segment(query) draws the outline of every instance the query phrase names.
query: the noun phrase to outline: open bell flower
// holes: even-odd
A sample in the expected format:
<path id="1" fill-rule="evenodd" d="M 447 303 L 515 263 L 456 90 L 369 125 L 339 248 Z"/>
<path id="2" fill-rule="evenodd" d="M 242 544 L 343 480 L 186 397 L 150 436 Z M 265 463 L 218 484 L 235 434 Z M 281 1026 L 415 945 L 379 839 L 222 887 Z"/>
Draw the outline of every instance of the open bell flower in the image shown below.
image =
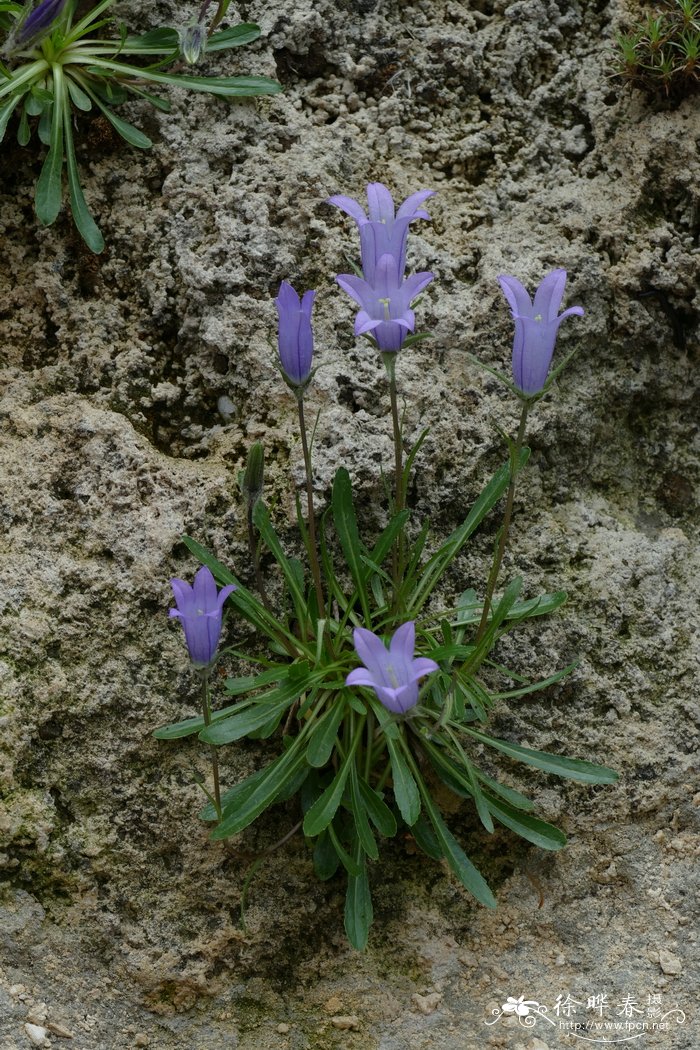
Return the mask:
<path id="1" fill-rule="evenodd" d="M 279 315 L 278 336 L 278 346 L 281 368 L 289 384 L 297 388 L 303 387 L 310 376 L 314 345 L 311 321 L 311 314 L 316 291 L 306 291 L 301 301 L 297 293 L 289 282 L 283 280 L 275 302 Z"/>
<path id="2" fill-rule="evenodd" d="M 191 661 L 195 668 L 202 669 L 209 667 L 215 658 L 222 626 L 223 605 L 231 593 L 236 589 L 235 585 L 227 585 L 218 592 L 214 577 L 208 567 L 204 566 L 197 571 L 193 586 L 176 577 L 170 581 L 177 607 L 169 610 L 169 615 L 180 619 L 183 627 Z"/>
<path id="3" fill-rule="evenodd" d="M 355 320 L 355 335 L 371 334 L 381 352 L 396 352 L 401 348 L 408 332 L 413 332 L 415 327 L 415 316 L 410 304 L 432 280 L 434 275 L 430 272 L 422 272 L 404 279 L 398 274 L 395 257 L 387 253 L 381 257 L 377 266 L 374 281 L 370 282 L 349 274 L 337 275 L 336 281 L 355 301 L 361 308 Z"/>
<path id="4" fill-rule="evenodd" d="M 370 284 L 374 282 L 377 266 L 383 255 L 390 254 L 395 260 L 398 280 L 404 276 L 406 261 L 406 247 L 409 225 L 415 219 L 430 219 L 428 212 L 420 205 L 435 192 L 431 190 L 421 190 L 409 196 L 396 210 L 392 196 L 387 187 L 380 183 L 371 183 L 367 185 L 368 214 L 355 199 L 340 195 L 332 196 L 326 202 L 339 208 L 355 220 L 359 228 L 363 276 Z"/>
<path id="5" fill-rule="evenodd" d="M 426 675 L 438 670 L 438 664 L 431 659 L 422 657 L 415 658 L 415 622 L 409 621 L 400 626 L 394 633 L 388 649 L 377 635 L 364 628 L 356 628 L 352 634 L 356 652 L 364 666 L 351 671 L 346 678 L 346 686 L 367 686 L 374 689 L 380 702 L 390 711 L 397 714 L 404 714 L 417 704 L 419 692 L 418 680 Z"/>
<path id="6" fill-rule="evenodd" d="M 547 379 L 560 323 L 568 316 L 583 316 L 584 310 L 579 306 L 572 306 L 559 315 L 568 273 L 563 269 L 557 269 L 545 277 L 537 289 L 533 303 L 527 291 L 518 279 L 512 276 L 500 275 L 498 279 L 504 294 L 510 306 L 515 323 L 515 333 L 512 358 L 513 375 L 516 387 L 528 398 L 541 392 Z"/>

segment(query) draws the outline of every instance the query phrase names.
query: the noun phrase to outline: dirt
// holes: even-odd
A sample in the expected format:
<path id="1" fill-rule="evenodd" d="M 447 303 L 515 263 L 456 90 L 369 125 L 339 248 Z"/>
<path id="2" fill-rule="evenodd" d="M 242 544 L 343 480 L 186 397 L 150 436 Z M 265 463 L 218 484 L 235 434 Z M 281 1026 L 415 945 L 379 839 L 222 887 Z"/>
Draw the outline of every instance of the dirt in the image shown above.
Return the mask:
<path id="1" fill-rule="evenodd" d="M 700 126 L 697 97 L 673 107 L 651 103 L 610 78 L 612 34 L 637 8 L 602 2 L 318 2 L 240 4 L 236 15 L 262 26 L 260 42 L 211 61 L 211 71 L 277 75 L 286 90 L 273 98 L 234 103 L 172 91 L 169 117 L 131 104 L 124 112 L 155 139 L 149 154 L 130 150 L 90 119 L 76 134 L 88 198 L 108 242 L 99 260 L 84 250 L 65 214 L 50 229 L 38 229 L 30 203 L 41 156 L 3 144 L 1 205 L 3 302 L 0 308 L 0 779 L 4 800 L 0 815 L 0 1048 L 32 1046 L 26 1023 L 45 1029 L 50 1046 L 274 1050 L 543 1049 L 578 1043 L 564 1031 L 566 995 L 579 1002 L 569 1020 L 598 1016 L 589 998 L 607 996 L 604 1018 L 649 1021 L 669 1012 L 667 1029 L 631 1030 L 638 1046 L 698 1047 L 698 606 L 697 593 Z M 399 375 L 409 441 L 430 424 L 410 498 L 418 516 L 430 514 L 437 537 L 458 523 L 505 453 L 498 428 L 513 430 L 517 408 L 467 354 L 507 369 L 512 328 L 495 276 L 513 272 L 532 289 L 556 265 L 569 270 L 566 305 L 583 304 L 586 317 L 563 324 L 556 354 L 581 348 L 530 427 L 531 460 L 518 494 L 509 569 L 523 574 L 529 593 L 566 588 L 570 601 L 557 615 L 522 628 L 498 654 L 524 674 L 540 678 L 578 657 L 574 675 L 545 693 L 499 706 L 493 726 L 518 743 L 606 763 L 620 772 L 618 785 L 593 789 L 498 764 L 510 784 L 527 786 L 541 815 L 564 828 L 570 843 L 560 854 L 543 853 L 504 831 L 488 836 L 466 806 L 448 818 L 499 897 L 493 914 L 475 904 L 440 866 L 416 854 L 409 840 L 387 844 L 371 872 L 376 918 L 366 953 L 353 952 L 343 936 L 343 881 L 317 882 L 301 837 L 272 854 L 250 886 L 244 926 L 240 903 L 250 864 L 297 822 L 290 802 L 226 845 L 208 843 L 194 775 L 207 767 L 195 744 L 155 742 L 152 729 L 195 712 L 196 693 L 179 632 L 167 618 L 170 577 L 196 568 L 180 537 L 193 534 L 246 576 L 245 527 L 235 481 L 252 440 L 266 442 L 268 499 L 278 526 L 291 537 L 293 490 L 303 475 L 293 404 L 274 367 L 275 295 L 282 279 L 317 290 L 316 341 L 319 365 L 308 402 L 320 414 L 315 463 L 316 498 L 322 506 L 339 463 L 351 471 L 368 523 L 377 519 L 392 455 L 386 386 L 380 361 L 352 336 L 352 306 L 332 281 L 356 254 L 354 224 L 323 202 L 333 192 L 360 197 L 373 179 L 388 184 L 397 198 L 432 187 L 431 222 L 413 225 L 408 265 L 436 273 L 416 310 L 431 339 L 401 352 Z M 496 524 L 492 521 L 458 565 L 454 587 L 481 586 Z M 250 741 L 221 752 L 226 782 L 255 769 L 275 744 Z M 133 3 L 114 8 L 135 28 L 178 21 L 185 5 Z M 547 1005 L 549 1017 L 496 1015 L 509 996 Z"/>

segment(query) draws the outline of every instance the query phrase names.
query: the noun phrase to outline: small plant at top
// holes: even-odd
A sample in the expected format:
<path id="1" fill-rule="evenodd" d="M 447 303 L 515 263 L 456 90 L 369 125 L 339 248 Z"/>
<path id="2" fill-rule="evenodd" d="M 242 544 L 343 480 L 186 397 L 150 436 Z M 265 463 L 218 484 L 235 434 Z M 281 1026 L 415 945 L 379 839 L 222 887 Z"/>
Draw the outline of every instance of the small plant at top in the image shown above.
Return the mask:
<path id="1" fill-rule="evenodd" d="M 650 94 L 677 100 L 697 89 L 700 82 L 700 0 L 667 0 L 662 9 L 633 25 L 629 32 L 616 34 L 613 60 L 614 66 L 613 75 Z"/>
<path id="2" fill-rule="evenodd" d="M 36 5 L 0 0 L 0 29 L 6 36 L 0 64 L 0 142 L 4 136 L 11 117 L 18 111 L 17 140 L 21 146 L 29 145 L 34 130 L 48 151 L 35 189 L 35 206 L 38 219 L 47 226 L 55 221 L 62 206 L 64 162 L 66 168 L 71 212 L 80 234 L 90 249 L 99 254 L 105 243 L 86 203 L 79 176 L 73 134 L 75 118 L 93 109 L 100 112 L 128 144 L 145 150 L 153 144 L 148 137 L 113 110 L 130 97 L 145 100 L 166 113 L 170 108 L 168 100 L 148 90 L 153 86 L 172 85 L 225 97 L 255 96 L 280 92 L 281 84 L 267 77 L 214 77 L 176 71 L 182 62 L 194 64 L 201 56 L 249 43 L 261 35 L 258 25 L 241 24 L 215 32 L 231 1 L 220 3 L 209 26 L 204 23 L 210 3 L 204 1 L 198 21 L 182 30 L 160 27 L 140 36 L 129 35 L 124 24 L 115 25 L 115 36 L 106 39 L 99 33 L 114 21 L 103 15 L 115 0 L 102 0 L 76 22 L 77 0 L 42 0 Z"/>
<path id="3" fill-rule="evenodd" d="M 499 824 L 546 850 L 559 850 L 566 842 L 561 831 L 534 815 L 534 802 L 485 770 L 485 750 L 583 784 L 610 784 L 617 775 L 603 766 L 525 747 L 488 731 L 489 714 L 496 702 L 516 700 L 563 680 L 575 663 L 535 682 L 502 665 L 496 652 L 500 639 L 529 619 L 551 614 L 566 600 L 564 592 L 528 597 L 518 575 L 499 588 L 513 511 L 516 483 L 529 459 L 525 443 L 528 414 L 549 389 L 568 359 L 550 370 L 558 329 L 565 317 L 584 314 L 578 305 L 560 313 L 567 273 L 559 268 L 543 279 L 533 300 L 515 276 L 498 278 L 515 320 L 511 379 L 491 369 L 520 402 L 520 421 L 506 461 L 486 486 L 463 522 L 431 551 L 429 521 L 409 529 L 408 484 L 427 430 L 407 453 L 399 405 L 397 372 L 402 349 L 417 339 L 413 301 L 434 278 L 430 271 L 406 276 L 406 243 L 411 222 L 429 217 L 423 205 L 433 192 L 424 190 L 410 196 L 396 212 L 389 190 L 376 182 L 368 186 L 368 215 L 357 201 L 338 195 L 328 201 L 352 216 L 359 228 L 362 274 L 339 274 L 336 282 L 358 304 L 354 333 L 365 336 L 385 364 L 394 447 L 393 490 L 382 531 L 371 541 L 363 535 L 347 468 L 337 469 L 329 503 L 318 519 L 314 502 L 312 447 L 305 420 L 305 399 L 313 377 L 312 290 L 300 297 L 286 280 L 277 295 L 279 368 L 296 402 L 306 481 L 306 513 L 297 495 L 297 523 L 308 566 L 285 550 L 263 499 L 264 455 L 261 443 L 252 446 L 240 485 L 246 504 L 252 590 L 247 587 L 198 542 L 186 536 L 183 541 L 202 564 L 193 587 L 178 579 L 171 580 L 192 663 L 201 679 L 202 714 L 155 731 L 156 738 L 170 740 L 197 734 L 212 752 L 212 785 L 202 817 L 214 825 L 210 836 L 217 841 L 238 835 L 270 806 L 298 795 L 298 818 L 276 846 L 302 829 L 319 879 L 328 880 L 343 868 L 347 876 L 345 930 L 355 948 L 364 948 L 373 917 L 368 865 L 379 858 L 379 839 L 407 831 L 426 855 L 446 862 L 462 885 L 484 906 L 495 907 L 493 893 L 448 826 L 435 797 L 438 782 L 471 801 L 486 833 Z M 472 535 L 505 494 L 504 516 L 480 593 L 471 587 L 448 602 L 437 597 L 438 587 Z M 233 647 L 220 653 L 253 668 L 252 673 L 225 680 L 231 704 L 213 710 L 208 689 L 219 643 L 224 604 L 235 609 L 260 638 L 254 652 Z M 217 748 L 244 738 L 278 738 L 277 758 L 224 791 L 220 784 Z M 273 557 L 282 589 L 274 601 L 259 559 L 262 547 Z"/>

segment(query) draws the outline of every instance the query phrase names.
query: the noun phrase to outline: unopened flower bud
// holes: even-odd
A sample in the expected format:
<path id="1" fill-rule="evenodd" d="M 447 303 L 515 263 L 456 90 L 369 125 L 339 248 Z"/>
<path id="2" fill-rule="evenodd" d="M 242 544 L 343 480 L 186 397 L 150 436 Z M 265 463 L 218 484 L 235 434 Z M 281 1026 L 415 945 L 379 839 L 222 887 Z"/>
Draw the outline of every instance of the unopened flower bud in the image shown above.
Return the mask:
<path id="1" fill-rule="evenodd" d="M 190 25 L 179 31 L 179 36 L 180 50 L 183 57 L 188 64 L 192 65 L 196 64 L 205 49 L 207 34 L 206 28 L 203 23 L 198 21 Z"/>
<path id="2" fill-rule="evenodd" d="M 248 504 L 252 508 L 262 496 L 264 483 L 264 449 L 262 443 L 258 441 L 251 446 L 248 454 L 245 471 L 241 483 L 242 493 Z"/>

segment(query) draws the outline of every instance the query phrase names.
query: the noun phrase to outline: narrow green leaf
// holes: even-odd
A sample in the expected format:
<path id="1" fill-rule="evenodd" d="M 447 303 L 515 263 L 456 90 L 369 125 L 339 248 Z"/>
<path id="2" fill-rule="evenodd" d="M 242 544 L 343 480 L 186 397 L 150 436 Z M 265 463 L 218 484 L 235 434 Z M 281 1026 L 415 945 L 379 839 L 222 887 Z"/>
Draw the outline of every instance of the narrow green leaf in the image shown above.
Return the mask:
<path id="1" fill-rule="evenodd" d="M 303 827 L 305 835 L 313 837 L 321 833 L 331 822 L 339 807 L 351 767 L 354 763 L 354 755 L 360 739 L 363 723 L 360 722 L 347 753 L 332 782 L 317 801 L 305 815 Z"/>
<path id="2" fill-rule="evenodd" d="M 437 837 L 431 825 L 426 820 L 422 813 L 411 829 L 411 833 L 419 847 L 429 856 L 433 859 L 439 861 L 445 858 Z"/>
<path id="3" fill-rule="evenodd" d="M 31 136 L 31 131 L 27 114 L 26 107 L 23 107 L 20 117 L 17 132 L 17 142 L 22 147 L 26 147 L 30 140 Z"/>
<path id="4" fill-rule="evenodd" d="M 289 779 L 296 776 L 305 759 L 303 743 L 304 739 L 301 735 L 295 739 L 294 745 L 274 762 L 266 768 L 265 773 L 239 803 L 238 799 L 230 814 L 227 809 L 221 822 L 211 834 L 211 839 L 223 839 L 237 834 L 251 823 L 270 805 L 275 801 L 277 795 Z"/>
<path id="5" fill-rule="evenodd" d="M 575 661 L 559 671 L 545 679 L 529 684 L 520 688 L 493 694 L 493 700 L 515 698 L 542 690 L 560 681 L 574 670 L 578 665 L 579 661 Z"/>
<path id="6" fill-rule="evenodd" d="M 563 832 L 548 823 L 530 815 L 520 812 L 506 803 L 494 798 L 488 798 L 487 804 L 493 815 L 499 822 L 526 840 L 543 849 L 555 851 L 560 849 L 566 845 L 567 839 Z"/>
<path id="7" fill-rule="evenodd" d="M 345 712 L 345 700 L 341 696 L 317 723 L 315 727 L 310 731 L 307 753 L 307 760 L 312 767 L 319 768 L 325 766 L 329 760 L 336 740 L 337 734 Z"/>
<path id="8" fill-rule="evenodd" d="M 306 604 L 303 583 L 300 585 L 298 574 L 294 565 L 287 557 L 284 551 L 270 520 L 267 508 L 261 498 L 256 504 L 253 511 L 253 521 L 263 541 L 273 555 L 282 572 L 293 601 L 297 618 L 302 624 L 306 623 L 307 617 Z"/>
<path id="9" fill-rule="evenodd" d="M 81 236 L 90 250 L 98 255 L 104 248 L 104 240 L 86 204 L 80 182 L 72 135 L 72 114 L 66 100 L 63 105 L 65 149 L 71 210 L 76 226 Z M 54 108 L 59 104 L 56 100 Z"/>
<path id="10" fill-rule="evenodd" d="M 211 35 L 206 44 L 206 53 L 244 45 L 252 42 L 259 38 L 261 30 L 258 25 L 251 23 L 243 23 Z"/>
<path id="11" fill-rule="evenodd" d="M 340 863 L 340 859 L 334 847 L 331 837 L 327 832 L 323 832 L 319 837 L 316 842 L 313 853 L 313 861 L 315 874 L 321 881 L 326 881 L 332 877 L 336 872 Z"/>
<path id="12" fill-rule="evenodd" d="M 414 825 L 420 814 L 421 806 L 419 790 L 415 780 L 408 766 L 401 747 L 402 741 L 395 741 L 387 736 L 387 745 L 391 759 L 393 788 L 395 798 L 398 808 L 405 823 L 409 826 Z"/>
<path id="13" fill-rule="evenodd" d="M 336 472 L 332 489 L 332 509 L 335 524 L 345 558 L 358 594 L 366 624 L 370 625 L 371 621 L 368 597 L 366 589 L 366 572 L 361 559 L 363 553 L 358 531 L 349 472 L 342 467 Z"/>
<path id="14" fill-rule="evenodd" d="M 572 759 L 540 751 L 530 749 L 482 734 L 468 727 L 462 727 L 462 731 L 467 733 L 488 746 L 500 751 L 512 758 L 540 770 L 583 783 L 596 784 L 611 784 L 617 782 L 618 774 L 609 768 L 582 760 Z"/>
<path id="15" fill-rule="evenodd" d="M 369 824 L 368 815 L 360 789 L 356 765 L 353 761 L 350 772 L 350 795 L 356 832 L 360 844 L 365 854 L 376 861 L 379 856 L 377 844 Z"/>
<path id="16" fill-rule="evenodd" d="M 44 225 L 51 225 L 58 216 L 62 201 L 62 177 L 64 150 L 63 145 L 63 110 L 65 106 L 65 99 L 62 76 L 60 66 L 54 66 L 54 104 L 52 108 L 51 133 L 50 146 L 35 188 L 35 209 L 40 222 Z"/>
<path id="17" fill-rule="evenodd" d="M 9 121 L 22 96 L 20 95 L 12 97 L 0 107 L 0 143 L 3 140 L 7 127 Z"/>
<path id="18" fill-rule="evenodd" d="M 136 148 L 145 149 L 151 148 L 153 144 L 151 140 L 141 131 L 117 115 L 101 101 L 98 95 L 93 94 L 92 97 L 106 118 L 122 138 L 128 143 Z"/>
<path id="19" fill-rule="evenodd" d="M 511 474 L 510 462 L 500 468 L 478 498 L 464 522 L 452 533 L 441 547 L 428 561 L 408 603 L 414 614 L 425 604 L 441 577 L 469 538 L 508 488 Z M 520 456 L 519 469 L 523 468 L 529 456 L 529 449 L 523 449 Z"/>
<path id="20" fill-rule="evenodd" d="M 373 919 L 373 912 L 370 888 L 365 861 L 359 840 L 355 845 L 354 858 L 361 867 L 361 873 L 357 876 L 349 875 L 346 895 L 344 919 L 346 933 L 350 942 L 355 949 L 361 951 L 366 948 L 370 929 Z"/>
<path id="21" fill-rule="evenodd" d="M 479 902 L 490 908 L 496 908 L 496 901 L 487 883 L 448 829 L 432 799 L 427 788 L 422 791 L 424 807 L 432 825 L 442 852 L 450 867 L 461 883 Z"/>
<path id="22" fill-rule="evenodd" d="M 224 686 L 228 694 L 233 696 L 242 695 L 256 689 L 272 683 L 280 683 L 288 677 L 290 666 L 278 665 L 257 675 L 253 675 L 226 679 Z"/>
<path id="23" fill-rule="evenodd" d="M 523 811 L 530 811 L 534 810 L 534 803 L 519 791 L 502 784 L 483 773 L 478 767 L 474 767 L 475 772 L 479 780 L 489 788 L 491 794 L 496 794 L 503 798 L 509 805 Z"/>
<path id="24" fill-rule="evenodd" d="M 200 732 L 199 739 L 206 743 L 214 744 L 218 746 L 239 740 L 251 733 L 264 727 L 271 721 L 275 720 L 275 727 L 281 717 L 291 706 L 297 696 L 295 690 L 292 696 L 285 695 L 284 698 L 274 703 L 264 702 L 257 702 L 252 706 L 227 718 L 215 721 Z"/>
<path id="25" fill-rule="evenodd" d="M 373 548 L 370 557 L 371 562 L 380 567 L 391 550 L 396 539 L 403 529 L 410 517 L 410 512 L 407 510 L 403 510 L 392 518 L 380 535 Z"/>
<path id="26" fill-rule="evenodd" d="M 359 777 L 359 789 L 369 817 L 377 830 L 383 837 L 390 838 L 395 836 L 397 831 L 397 824 L 394 815 L 378 793 L 367 782 L 364 778 Z"/>
<path id="27" fill-rule="evenodd" d="M 89 96 L 85 93 L 72 76 L 67 76 L 66 79 L 67 88 L 72 102 L 77 108 L 85 112 L 89 112 L 92 108 L 92 102 Z"/>
<path id="28" fill-rule="evenodd" d="M 182 74 L 177 74 L 138 68 L 124 63 L 95 58 L 90 69 L 105 69 L 138 79 L 145 79 L 191 90 L 204 92 L 224 97 L 248 97 L 275 94 L 283 90 L 281 83 L 266 77 L 210 77 Z"/>
<path id="29" fill-rule="evenodd" d="M 362 871 L 362 863 L 357 861 L 344 849 L 332 822 L 327 830 L 332 842 L 334 848 L 341 862 L 350 876 L 358 877 Z M 364 861 L 363 856 L 360 860 Z"/>

